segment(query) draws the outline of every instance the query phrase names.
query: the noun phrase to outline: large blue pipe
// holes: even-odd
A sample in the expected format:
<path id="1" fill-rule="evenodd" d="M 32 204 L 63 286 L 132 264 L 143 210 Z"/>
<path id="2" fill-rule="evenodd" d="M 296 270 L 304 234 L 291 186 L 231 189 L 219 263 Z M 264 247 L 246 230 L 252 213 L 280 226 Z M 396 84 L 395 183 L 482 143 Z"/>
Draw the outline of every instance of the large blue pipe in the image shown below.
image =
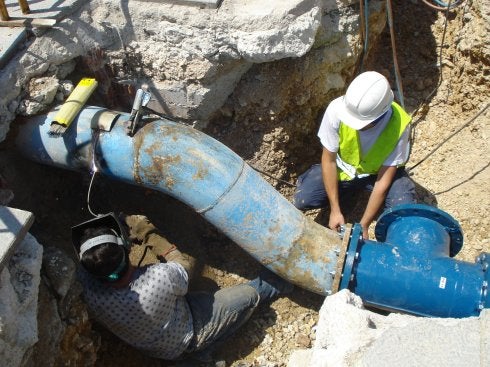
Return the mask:
<path id="1" fill-rule="evenodd" d="M 474 265 L 452 259 L 462 246 L 462 234 L 458 223 L 441 210 L 423 205 L 401 206 L 385 213 L 379 218 L 376 228 L 377 241 L 363 241 L 359 224 L 354 225 L 341 240 L 337 233 L 321 226 L 306 217 L 265 181 L 238 156 L 222 144 L 199 131 L 164 119 L 150 120 L 131 138 L 127 134 L 126 125 L 130 114 L 116 114 L 98 107 L 86 107 L 79 115 L 62 137 L 50 137 L 48 133 L 54 113 L 33 119 L 22 128 L 16 143 L 23 154 L 38 162 L 70 169 L 83 170 L 91 169 L 93 159 L 100 172 L 115 179 L 157 190 L 172 196 L 192 207 L 265 266 L 297 285 L 320 294 L 327 295 L 340 289 L 347 288 L 359 295 L 365 303 L 376 307 L 426 316 L 453 317 L 475 316 L 490 304 L 488 297 L 489 254 L 481 254 Z M 100 132 L 98 140 L 94 138 L 93 128 L 102 124 L 107 127 L 107 115 L 111 120 L 109 132 Z"/>
<path id="2" fill-rule="evenodd" d="M 38 162 L 74 170 L 90 170 L 92 160 L 92 151 L 95 146 L 95 161 L 100 172 L 115 179 L 157 190 L 172 196 L 189 205 L 260 262 L 278 274 L 296 284 L 317 293 L 328 294 L 332 291 L 333 276 L 338 266 L 338 250 L 342 241 L 337 234 L 307 218 L 232 151 L 214 139 L 195 129 L 163 119 L 153 120 L 138 131 L 132 138 L 127 135 L 126 126 L 129 114 L 119 114 L 110 132 L 101 132 L 95 145 L 92 128 L 99 125 L 110 111 L 97 107 L 85 107 L 61 138 L 48 135 L 55 112 L 35 118 L 24 126 L 16 143 L 25 156 Z"/>

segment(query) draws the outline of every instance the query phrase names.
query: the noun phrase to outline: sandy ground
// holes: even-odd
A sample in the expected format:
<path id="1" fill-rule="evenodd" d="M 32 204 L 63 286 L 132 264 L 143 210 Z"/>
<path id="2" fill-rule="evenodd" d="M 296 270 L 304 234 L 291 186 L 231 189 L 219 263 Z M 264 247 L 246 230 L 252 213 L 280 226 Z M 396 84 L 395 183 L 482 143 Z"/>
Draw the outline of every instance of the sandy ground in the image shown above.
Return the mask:
<path id="1" fill-rule="evenodd" d="M 396 22 L 398 60 L 402 76 L 407 110 L 414 114 L 413 147 L 408 167 L 417 185 L 420 201 L 437 206 L 455 217 L 462 225 L 466 243 L 457 258 L 473 262 L 476 255 L 482 251 L 490 252 L 489 233 L 490 228 L 489 161 L 489 111 L 467 124 L 488 102 L 488 64 L 470 52 L 462 53 L 457 48 L 460 31 L 471 21 L 462 10 L 452 17 L 445 38 L 442 60 L 442 82 L 439 87 L 438 49 L 444 29 L 444 17 L 414 1 L 398 1 L 395 10 L 395 19 L 404 19 L 407 13 L 418 22 Z M 112 210 L 147 214 L 165 233 L 169 239 L 199 260 L 203 276 L 194 284 L 193 289 L 213 288 L 239 283 L 252 278 L 258 273 L 259 265 L 245 253 L 187 207 L 173 199 L 154 192 L 100 178 L 96 179 L 91 200 L 91 208 L 98 213 Z M 89 180 L 88 174 L 71 173 L 27 162 L 13 152 L 11 142 L 5 141 L 0 148 L 1 172 L 16 195 L 10 206 L 30 210 L 36 214 L 36 221 L 31 231 L 41 243 L 60 247 L 70 252 L 70 226 L 90 217 L 86 205 L 86 196 Z M 225 360 L 227 365 L 242 366 L 259 365 L 284 366 L 292 349 L 309 347 L 314 339 L 314 327 L 323 298 L 297 288 L 289 297 L 279 299 L 269 306 L 261 307 L 239 333 L 217 352 L 217 360 Z M 96 324 L 95 329 L 103 336 L 97 366 L 165 366 L 174 364 L 148 358 L 121 342 Z M 389 33 L 385 31 L 370 59 L 366 61 L 366 69 L 373 69 L 385 73 L 393 82 L 392 61 Z M 362 202 L 356 204 L 349 216 L 354 222 L 362 207 Z M 319 221 L 325 220 L 326 212 L 308 213 Z M 477 32 L 468 27 L 464 37 L 471 38 Z M 289 196 L 292 190 L 284 189 L 284 195 Z"/>

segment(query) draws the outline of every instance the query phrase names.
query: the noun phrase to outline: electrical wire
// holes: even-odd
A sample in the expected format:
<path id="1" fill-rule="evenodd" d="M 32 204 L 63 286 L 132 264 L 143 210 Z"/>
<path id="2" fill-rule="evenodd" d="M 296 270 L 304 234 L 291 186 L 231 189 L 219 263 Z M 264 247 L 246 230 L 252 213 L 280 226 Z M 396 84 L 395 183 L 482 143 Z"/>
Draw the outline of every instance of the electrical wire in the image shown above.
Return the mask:
<path id="1" fill-rule="evenodd" d="M 463 4 L 465 0 L 457 0 L 453 2 L 449 1 L 448 3 L 445 3 L 439 0 L 432 0 L 436 3 L 440 5 L 440 6 L 435 5 L 427 0 L 422 0 L 426 5 L 433 9 L 440 11 L 445 11 L 449 9 L 451 10 Z"/>
<path id="2" fill-rule="evenodd" d="M 92 216 L 96 217 L 100 216 L 98 214 L 94 213 L 91 209 L 90 204 L 90 200 L 91 190 L 97 171 L 93 171 L 91 175 L 91 178 L 87 194 L 87 206 L 88 210 Z"/>
<path id="3" fill-rule="evenodd" d="M 422 159 L 411 167 L 407 168 L 407 171 L 411 171 L 421 164 L 444 144 L 453 137 L 466 127 L 477 118 L 486 111 L 490 104 L 488 102 L 479 112 L 468 121 L 465 123 L 458 129 L 453 133 L 446 138 L 440 143 L 430 152 Z"/>
<path id="4" fill-rule="evenodd" d="M 283 180 L 272 175 L 257 168 L 249 164 L 250 167 L 256 171 L 264 175 L 277 181 L 287 185 L 291 187 L 296 187 L 296 185 L 287 181 Z"/>
<path id="5" fill-rule="evenodd" d="M 91 165 L 91 178 L 89 186 L 87 193 L 87 206 L 89 213 L 95 217 L 97 217 L 100 215 L 95 213 L 91 210 L 90 203 L 91 190 L 95 179 L 96 173 L 98 172 L 98 168 L 96 162 L 95 155 L 96 157 L 96 148 L 98 143 L 99 137 L 99 131 L 97 130 L 93 130 L 92 142 L 91 149 L 92 156 Z"/>
<path id="6" fill-rule="evenodd" d="M 137 265 L 137 268 L 140 268 L 141 264 L 143 261 L 146 255 L 148 250 L 149 250 L 150 246 L 145 246 L 143 253 Z"/>
<path id="7" fill-rule="evenodd" d="M 400 104 L 404 110 L 405 108 L 403 88 L 400 72 L 398 64 L 396 49 L 394 28 L 393 23 L 393 16 L 392 9 L 391 0 L 387 0 L 386 4 L 386 8 L 389 28 L 391 41 L 393 62 L 394 65 L 395 77 Z"/>
<path id="8" fill-rule="evenodd" d="M 443 79 L 442 72 L 442 55 L 444 47 L 445 39 L 447 31 L 449 14 L 449 7 L 451 3 L 451 0 L 449 0 L 449 5 L 446 9 L 444 27 L 439 47 L 439 55 L 438 60 L 439 58 L 438 66 L 439 64 L 438 73 L 438 80 L 436 85 L 432 91 L 426 96 L 416 109 L 412 112 L 411 116 L 414 116 L 419 110 L 422 106 L 426 104 L 429 99 L 434 95 L 442 83 Z M 411 130 L 410 144 L 412 145 L 415 139 L 415 128 L 418 124 L 421 121 L 422 117 L 413 122 L 412 120 L 411 125 L 412 129 Z"/>
<path id="9" fill-rule="evenodd" d="M 367 53 L 368 48 L 369 30 L 368 25 L 369 27 L 369 19 L 368 0 L 360 0 L 359 4 L 360 8 L 359 15 L 360 13 L 360 25 L 361 39 L 363 42 L 363 47 L 360 64 L 359 71 L 362 74 L 364 65 L 364 59 Z"/>

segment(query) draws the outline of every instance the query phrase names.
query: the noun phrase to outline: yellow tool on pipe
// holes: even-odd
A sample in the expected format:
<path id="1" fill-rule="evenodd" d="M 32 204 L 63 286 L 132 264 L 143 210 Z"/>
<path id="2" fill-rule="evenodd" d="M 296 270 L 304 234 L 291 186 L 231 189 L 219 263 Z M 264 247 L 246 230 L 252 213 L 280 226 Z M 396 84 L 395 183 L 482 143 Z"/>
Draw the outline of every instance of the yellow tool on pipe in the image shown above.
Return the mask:
<path id="1" fill-rule="evenodd" d="M 50 126 L 49 135 L 59 136 L 63 134 L 87 101 L 96 88 L 99 83 L 93 78 L 83 78 L 78 84 L 68 97 L 57 113 Z"/>

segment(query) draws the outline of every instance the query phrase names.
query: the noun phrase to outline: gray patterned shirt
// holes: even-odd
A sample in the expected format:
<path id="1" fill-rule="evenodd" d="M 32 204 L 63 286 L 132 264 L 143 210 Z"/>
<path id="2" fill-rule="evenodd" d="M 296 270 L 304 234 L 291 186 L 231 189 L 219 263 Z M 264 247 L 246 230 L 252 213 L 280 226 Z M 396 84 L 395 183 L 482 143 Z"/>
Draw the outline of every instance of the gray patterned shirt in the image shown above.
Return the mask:
<path id="1" fill-rule="evenodd" d="M 180 356 L 188 346 L 193 335 L 192 317 L 189 306 L 184 296 L 187 292 L 188 286 L 188 275 L 181 265 L 173 262 L 150 265 L 146 267 L 136 269 L 132 276 L 132 280 L 127 287 L 117 289 L 103 284 L 81 268 L 79 278 L 84 290 L 84 297 L 87 304 L 97 321 L 104 325 L 117 336 L 131 345 L 154 357 L 165 359 L 174 359 Z"/>

